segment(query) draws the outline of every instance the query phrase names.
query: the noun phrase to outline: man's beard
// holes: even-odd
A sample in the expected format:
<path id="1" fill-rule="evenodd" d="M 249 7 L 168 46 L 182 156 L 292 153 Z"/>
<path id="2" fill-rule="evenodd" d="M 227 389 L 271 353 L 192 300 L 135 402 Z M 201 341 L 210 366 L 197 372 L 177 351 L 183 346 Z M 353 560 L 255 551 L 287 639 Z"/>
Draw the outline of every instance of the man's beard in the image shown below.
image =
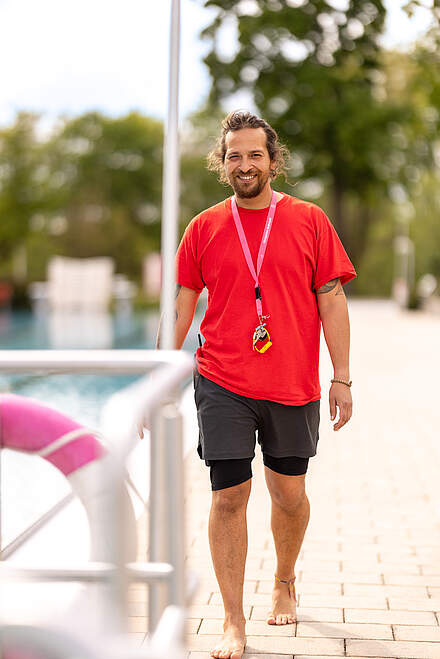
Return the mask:
<path id="1" fill-rule="evenodd" d="M 265 175 L 257 172 L 257 176 L 250 184 L 242 181 L 232 174 L 229 178 L 229 182 L 237 196 L 237 197 L 245 199 L 253 198 L 259 195 L 264 188 L 269 178 L 269 172 Z"/>

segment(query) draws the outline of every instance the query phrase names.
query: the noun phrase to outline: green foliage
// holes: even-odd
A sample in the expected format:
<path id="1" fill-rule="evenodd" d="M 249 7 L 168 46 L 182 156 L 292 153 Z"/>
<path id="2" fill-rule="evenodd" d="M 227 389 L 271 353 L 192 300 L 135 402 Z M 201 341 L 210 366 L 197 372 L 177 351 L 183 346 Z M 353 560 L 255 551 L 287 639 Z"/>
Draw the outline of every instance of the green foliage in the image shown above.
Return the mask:
<path id="1" fill-rule="evenodd" d="M 273 126 L 294 155 L 293 175 L 304 180 L 319 180 L 325 186 L 330 203 L 328 211 L 354 262 L 360 264 L 369 243 L 372 226 L 381 218 L 377 212 L 378 200 L 389 199 L 392 187 L 397 181 L 410 193 L 419 171 L 433 166 L 432 136 L 436 126 L 425 107 L 435 102 L 439 82 L 438 50 L 430 49 L 430 73 L 425 77 L 426 49 L 413 58 L 397 53 L 390 57 L 397 65 L 397 75 L 412 85 L 407 94 L 388 93 L 396 71 L 390 67 L 390 59 L 381 46 L 380 38 L 384 30 L 385 6 L 381 0 L 350 0 L 345 10 L 333 9 L 333 3 L 322 0 L 307 0 L 287 3 L 276 0 L 261 0 L 249 3 L 235 3 L 228 0 L 206 0 L 205 6 L 218 9 L 217 15 L 202 35 L 210 41 L 211 48 L 205 60 L 213 80 L 210 103 L 214 106 L 242 89 L 250 92 L 259 111 Z M 235 56 L 225 55 L 220 46 L 220 36 L 227 23 L 237 26 L 238 45 Z M 415 0 L 406 7 L 410 11 L 419 3 Z M 431 41 L 437 35 L 434 20 Z"/>
<path id="2" fill-rule="evenodd" d="M 204 5 L 217 8 L 217 16 L 204 32 L 212 47 L 206 59 L 213 81 L 209 102 L 183 125 L 181 149 L 180 232 L 195 214 L 232 194 L 206 167 L 206 156 L 216 142 L 224 112 L 221 104 L 237 91 L 249 90 L 261 114 L 273 125 L 292 153 L 289 181 L 276 180 L 277 189 L 318 202 L 331 217 L 359 273 L 352 290 L 363 295 L 389 295 L 393 273 L 393 241 L 398 230 L 402 205 L 413 210 L 408 232 L 416 247 L 416 278 L 428 271 L 440 278 L 440 202 L 439 193 L 440 143 L 440 65 L 439 28 L 440 0 L 433 2 L 432 24 L 427 35 L 412 52 L 388 52 L 379 45 L 385 18 L 384 0 L 349 0 L 346 11 L 332 9 L 333 0 L 259 0 L 244 2 L 209 0 Z M 147 251 L 160 249 L 163 124 L 136 113 L 115 119 L 91 112 L 72 119 L 62 119 L 48 139 L 38 138 L 38 116 L 20 112 L 12 126 L 0 129 L 0 275 L 9 277 L 16 250 L 26 243 L 29 280 L 45 278 L 47 261 L 53 253 L 76 257 L 107 255 L 114 257 L 117 269 L 139 282 L 142 260 Z M 225 55 L 219 45 L 224 24 L 232 19 L 238 29 L 238 51 L 234 57 Z M 408 13 L 425 0 L 410 0 L 406 6 Z"/>
<path id="3" fill-rule="evenodd" d="M 40 207 L 42 196 L 42 191 L 38 184 L 38 180 L 40 157 L 40 147 L 37 141 L 35 133 L 36 115 L 24 113 L 20 113 L 13 126 L 1 129 L 0 134 L 0 260 L 3 262 L 10 257 L 16 245 L 24 240 L 29 230 L 29 217 Z"/>
<path id="4" fill-rule="evenodd" d="M 188 123 L 183 133 L 181 148 L 181 192 L 180 207 L 181 229 L 183 230 L 191 218 L 206 208 L 219 202 L 231 193 L 231 189 L 218 182 L 215 175 L 206 169 L 206 157 L 209 151 L 213 148 L 224 113 L 218 109 L 214 110 L 205 108 L 195 113 L 189 118 Z"/>
<path id="5" fill-rule="evenodd" d="M 395 221 L 390 203 L 378 204 L 376 211 L 380 216 L 381 221 L 372 224 L 367 248 L 363 253 L 362 257 L 356 265 L 357 274 L 356 285 L 356 293 L 361 296 L 378 297 L 389 297 L 391 293 L 394 270 L 394 251 Z"/>
<path id="6" fill-rule="evenodd" d="M 425 175 L 417 187 L 417 194 L 413 196 L 414 216 L 410 226 L 410 236 L 415 245 L 416 263 L 416 279 L 426 273 L 431 273 L 440 281 L 440 175 L 438 171 Z"/>
<path id="7" fill-rule="evenodd" d="M 54 192 L 56 201 L 61 204 L 67 228 L 58 238 L 57 243 L 59 251 L 72 256 L 83 257 L 104 254 L 111 256 L 115 259 L 117 269 L 135 277 L 139 277 L 141 258 L 149 248 L 157 248 L 159 239 L 162 166 L 162 127 L 160 123 L 133 113 L 118 119 L 111 119 L 95 113 L 90 113 L 67 122 L 48 145 L 53 164 L 51 176 L 62 183 Z"/>
<path id="8" fill-rule="evenodd" d="M 0 236 L 1 274 L 10 275 L 13 252 L 25 242 L 27 246 L 29 280 L 45 279 L 47 261 L 54 254 L 76 257 L 107 255 L 114 258 L 117 270 L 136 280 L 140 279 L 142 260 L 147 252 L 160 249 L 160 238 L 162 195 L 162 161 L 163 131 L 161 123 L 134 113 L 114 120 L 94 112 L 61 121 L 48 139 L 41 141 L 36 138 L 39 116 L 20 114 L 13 125 L 0 133 Z M 181 166 L 181 231 L 196 213 L 224 198 L 225 190 L 206 169 L 205 160 L 208 144 L 207 133 L 209 122 L 202 112 L 198 117 L 202 128 L 183 138 Z"/>
<path id="9" fill-rule="evenodd" d="M 38 141 L 36 137 L 38 116 L 19 114 L 14 125 L 0 132 L 0 254 L 5 265 L 18 246 L 27 241 L 30 278 L 46 276 L 43 268 L 50 255 L 55 253 L 76 257 L 108 255 L 115 259 L 116 268 L 136 279 L 140 277 L 142 259 L 149 250 L 159 248 L 161 203 L 163 130 L 161 123 L 134 113 L 114 120 L 96 113 L 88 113 L 74 119 L 62 121 L 47 141 Z"/>

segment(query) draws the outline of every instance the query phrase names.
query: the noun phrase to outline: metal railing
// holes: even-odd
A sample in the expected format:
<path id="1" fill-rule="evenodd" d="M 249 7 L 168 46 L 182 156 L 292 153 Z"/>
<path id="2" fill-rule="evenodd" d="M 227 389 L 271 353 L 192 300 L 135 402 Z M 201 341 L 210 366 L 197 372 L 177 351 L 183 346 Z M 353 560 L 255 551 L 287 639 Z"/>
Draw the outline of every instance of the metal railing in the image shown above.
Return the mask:
<path id="1" fill-rule="evenodd" d="M 154 382 L 146 383 L 138 389 L 124 436 L 120 436 L 104 467 L 103 481 L 112 486 L 112 516 L 107 516 L 108 536 L 111 540 L 110 557 L 106 562 L 90 561 L 84 564 L 51 567 L 45 566 L 19 566 L 0 563 L 0 579 L 22 579 L 34 581 L 70 581 L 106 583 L 109 588 L 112 617 L 107 626 L 115 634 L 124 634 L 127 630 L 127 599 L 129 582 L 149 583 L 148 610 L 151 641 L 137 656 L 160 656 L 161 639 L 166 628 L 167 648 L 172 644 L 183 650 L 184 644 L 184 614 L 187 595 L 184 571 L 184 509 L 182 420 L 177 405 L 177 389 L 191 373 L 194 362 L 189 354 L 177 351 L 126 350 L 122 351 L 56 351 L 0 351 L 0 371 L 4 373 L 91 373 L 103 375 L 113 374 L 145 374 L 154 369 Z M 150 428 L 149 562 L 127 562 L 123 540 L 125 525 L 123 510 L 125 463 L 126 459 L 138 441 L 137 428 L 144 423 Z M 3 639 L 11 637 L 11 629 L 0 626 Z M 40 632 L 27 630 L 25 638 L 36 638 Z M 59 657 L 70 657 L 68 650 Z M 165 614 L 167 623 L 159 621 Z M 174 620 L 173 629 L 167 626 Z M 121 654 L 128 657 L 126 649 Z"/>

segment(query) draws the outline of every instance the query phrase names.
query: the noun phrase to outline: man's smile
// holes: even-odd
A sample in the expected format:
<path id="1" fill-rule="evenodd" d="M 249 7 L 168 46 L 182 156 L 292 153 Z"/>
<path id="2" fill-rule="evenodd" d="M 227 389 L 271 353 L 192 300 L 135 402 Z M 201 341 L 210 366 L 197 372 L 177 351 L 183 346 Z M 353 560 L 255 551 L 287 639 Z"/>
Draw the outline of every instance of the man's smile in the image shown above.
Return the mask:
<path id="1" fill-rule="evenodd" d="M 237 178 L 244 181 L 250 181 L 256 178 L 257 176 L 256 172 L 255 174 L 249 175 L 237 175 Z"/>

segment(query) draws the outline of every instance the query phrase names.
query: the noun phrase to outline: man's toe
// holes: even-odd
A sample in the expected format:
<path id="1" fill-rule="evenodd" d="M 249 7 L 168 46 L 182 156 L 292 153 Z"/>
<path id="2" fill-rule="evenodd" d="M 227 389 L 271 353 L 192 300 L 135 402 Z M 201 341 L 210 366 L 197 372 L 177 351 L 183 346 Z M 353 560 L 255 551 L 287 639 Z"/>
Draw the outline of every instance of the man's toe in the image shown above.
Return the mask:
<path id="1" fill-rule="evenodd" d="M 288 624 L 291 624 L 296 622 L 296 620 L 295 616 L 291 615 L 289 616 L 288 617 Z"/>
<path id="2" fill-rule="evenodd" d="M 275 625 L 276 623 L 276 617 L 271 613 L 270 613 L 267 618 L 267 624 L 271 625 Z"/>
<path id="3" fill-rule="evenodd" d="M 237 650 L 235 650 L 231 653 L 230 658 L 231 659 L 241 659 L 241 658 L 243 654 L 243 650 L 241 649 Z"/>

